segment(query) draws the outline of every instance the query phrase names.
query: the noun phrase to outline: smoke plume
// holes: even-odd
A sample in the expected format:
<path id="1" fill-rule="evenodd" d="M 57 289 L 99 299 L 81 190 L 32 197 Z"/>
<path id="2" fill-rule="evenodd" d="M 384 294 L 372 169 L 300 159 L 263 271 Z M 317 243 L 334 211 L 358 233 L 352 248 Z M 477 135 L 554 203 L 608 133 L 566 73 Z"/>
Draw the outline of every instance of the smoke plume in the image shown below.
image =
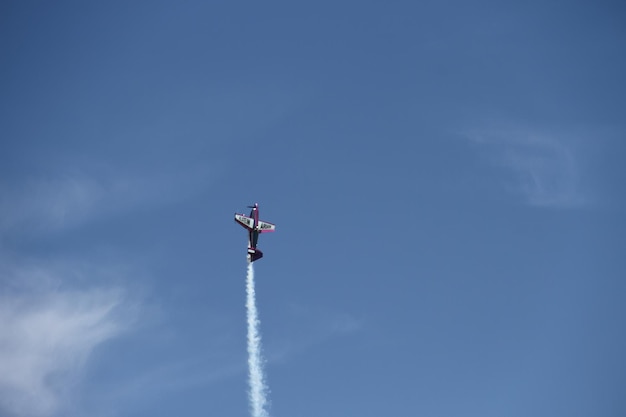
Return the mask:
<path id="1" fill-rule="evenodd" d="M 261 353 L 261 338 L 259 330 L 260 324 L 256 306 L 253 262 L 249 262 L 247 269 L 247 277 L 246 284 L 247 298 L 246 302 L 247 312 L 247 324 L 248 328 L 247 337 L 247 342 L 249 373 L 249 395 L 252 417 L 268 417 L 268 413 L 266 409 L 268 404 L 267 397 L 268 389 L 265 382 L 263 367 L 263 361 Z"/>

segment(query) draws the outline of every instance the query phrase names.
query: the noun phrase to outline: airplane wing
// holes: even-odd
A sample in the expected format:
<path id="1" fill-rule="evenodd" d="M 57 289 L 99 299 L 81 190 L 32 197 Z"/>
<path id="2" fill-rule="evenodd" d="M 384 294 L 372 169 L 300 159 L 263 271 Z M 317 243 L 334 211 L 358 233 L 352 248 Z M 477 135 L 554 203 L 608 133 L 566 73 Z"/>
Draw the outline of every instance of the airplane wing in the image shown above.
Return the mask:
<path id="1" fill-rule="evenodd" d="M 254 224 L 254 220 L 251 218 L 241 214 L 235 214 L 235 221 L 247 229 L 252 229 L 252 228 Z"/>
<path id="2" fill-rule="evenodd" d="M 262 221 L 259 221 L 259 226 L 258 226 L 260 234 L 261 233 L 270 232 L 274 232 L 276 227 L 274 224 Z"/>

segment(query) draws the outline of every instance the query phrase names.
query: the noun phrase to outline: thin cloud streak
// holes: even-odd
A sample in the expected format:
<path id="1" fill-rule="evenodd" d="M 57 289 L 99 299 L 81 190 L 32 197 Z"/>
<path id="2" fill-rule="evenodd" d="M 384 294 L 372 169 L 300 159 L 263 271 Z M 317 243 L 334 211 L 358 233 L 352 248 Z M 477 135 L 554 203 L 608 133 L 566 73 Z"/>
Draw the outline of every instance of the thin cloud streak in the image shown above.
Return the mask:
<path id="1" fill-rule="evenodd" d="M 141 176 L 123 175 L 107 169 L 105 173 L 89 174 L 84 172 L 64 173 L 48 178 L 32 178 L 11 184 L 0 181 L 0 231 L 34 232 L 47 232 L 76 227 L 98 216 L 115 214 L 143 207 L 152 207 L 184 199 L 205 187 L 212 177 L 210 169 L 193 167 L 184 171 L 170 174 L 149 174 Z"/>
<path id="2" fill-rule="evenodd" d="M 514 181 L 507 186 L 508 190 L 516 194 L 520 194 L 528 205 L 547 208 L 573 208 L 580 207 L 588 203 L 580 188 L 580 178 L 581 174 L 573 148 L 563 140 L 553 136 L 513 130 L 487 130 L 472 132 L 464 135 L 473 142 L 481 146 L 491 155 L 492 164 L 505 168 L 513 173 Z"/>
<path id="3" fill-rule="evenodd" d="M 343 337 L 349 336 L 363 331 L 366 327 L 364 320 L 343 312 L 329 311 L 323 308 L 304 305 L 292 302 L 286 309 L 289 317 L 293 318 L 297 324 L 294 329 L 285 324 L 289 330 L 283 333 L 292 335 L 288 338 L 275 337 L 273 342 L 267 345 L 266 351 L 268 363 L 284 363 L 315 347 Z"/>

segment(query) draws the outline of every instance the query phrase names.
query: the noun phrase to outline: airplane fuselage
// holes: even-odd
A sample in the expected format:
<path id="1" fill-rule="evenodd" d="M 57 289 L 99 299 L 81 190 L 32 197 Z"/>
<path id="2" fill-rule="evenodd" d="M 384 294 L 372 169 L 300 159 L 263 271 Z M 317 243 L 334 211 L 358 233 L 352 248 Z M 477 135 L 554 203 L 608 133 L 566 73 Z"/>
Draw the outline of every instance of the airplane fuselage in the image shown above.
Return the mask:
<path id="1" fill-rule="evenodd" d="M 263 253 L 257 249 L 258 238 L 260 233 L 271 232 L 275 231 L 275 224 L 270 223 L 259 220 L 259 216 L 258 203 L 253 206 L 249 206 L 252 208 L 249 217 L 242 214 L 235 213 L 235 221 L 243 227 L 247 229 L 249 237 L 248 250 L 248 258 L 251 263 L 263 257 Z"/>

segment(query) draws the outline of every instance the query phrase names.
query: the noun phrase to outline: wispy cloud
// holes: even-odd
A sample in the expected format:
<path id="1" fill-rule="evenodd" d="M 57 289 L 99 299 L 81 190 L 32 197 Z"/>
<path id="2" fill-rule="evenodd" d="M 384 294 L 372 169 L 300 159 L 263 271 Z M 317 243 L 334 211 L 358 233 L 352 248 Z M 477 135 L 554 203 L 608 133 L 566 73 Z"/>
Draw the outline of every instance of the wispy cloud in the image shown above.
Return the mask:
<path id="1" fill-rule="evenodd" d="M 582 192 L 580 179 L 581 173 L 573 145 L 560 136 L 515 129 L 501 129 L 499 130 L 476 130 L 463 134 L 473 142 L 483 147 L 484 151 L 488 153 L 493 164 L 509 171 L 513 176 L 507 187 L 512 192 L 521 195 L 525 202 L 531 206 L 557 208 L 569 208 L 580 207 L 588 202 Z"/>
<path id="2" fill-rule="evenodd" d="M 0 231 L 17 231 L 21 233 L 32 231 L 48 231 L 75 227 L 97 216 L 117 213 L 143 207 L 159 205 L 183 199 L 204 187 L 211 178 L 209 169 L 200 167 L 192 167 L 180 172 L 172 173 L 148 173 L 141 175 L 133 175 L 120 173 L 111 168 L 107 169 L 100 169 L 98 173 L 78 171 L 61 173 L 44 178 L 21 179 L 17 182 L 9 183 L 5 181 L 0 182 Z"/>
<path id="3" fill-rule="evenodd" d="M 48 417 L 67 414 L 76 398 L 76 385 L 81 379 L 86 364 L 96 348 L 120 335 L 134 324 L 138 309 L 125 287 L 113 283 L 123 282 L 124 263 L 89 259 L 69 260 L 67 256 L 57 252 L 43 257 L 37 257 L 19 250 L 0 247 L 0 407 L 0 415 L 10 417 Z M 109 210 L 120 210 L 139 203 L 130 199 L 140 187 L 135 184 L 127 185 L 115 177 L 98 179 L 84 175 L 67 175 L 49 179 L 26 180 L 20 179 L 0 183 L 0 238 L 10 234 L 20 236 L 26 233 L 60 230 L 75 227 Z"/>
<path id="4" fill-rule="evenodd" d="M 42 293 L 31 293 L 7 295 L 0 298 L 0 320 L 2 327 L 0 338 L 0 414 L 7 416 L 25 417 L 48 416 L 53 415 L 69 401 L 69 388 L 80 373 L 87 359 L 97 346 L 118 335 L 128 327 L 129 317 L 122 309 L 124 298 L 123 292 L 111 289 L 92 289 L 83 291 L 59 290 Z"/>

